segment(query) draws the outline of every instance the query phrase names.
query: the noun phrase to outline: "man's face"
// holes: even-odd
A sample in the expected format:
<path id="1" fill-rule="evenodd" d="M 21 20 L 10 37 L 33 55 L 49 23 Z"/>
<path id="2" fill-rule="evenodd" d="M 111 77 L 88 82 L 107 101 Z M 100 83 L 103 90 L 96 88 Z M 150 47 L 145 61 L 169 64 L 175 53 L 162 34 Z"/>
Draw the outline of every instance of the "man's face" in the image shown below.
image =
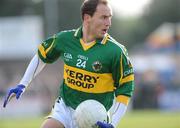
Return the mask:
<path id="1" fill-rule="evenodd" d="M 89 33 L 92 34 L 93 37 L 96 38 L 103 38 L 103 37 L 107 32 L 111 25 L 112 11 L 112 10 L 109 5 L 99 4 L 96 9 L 96 11 L 93 16 L 89 18 L 89 22 L 88 27 Z"/>

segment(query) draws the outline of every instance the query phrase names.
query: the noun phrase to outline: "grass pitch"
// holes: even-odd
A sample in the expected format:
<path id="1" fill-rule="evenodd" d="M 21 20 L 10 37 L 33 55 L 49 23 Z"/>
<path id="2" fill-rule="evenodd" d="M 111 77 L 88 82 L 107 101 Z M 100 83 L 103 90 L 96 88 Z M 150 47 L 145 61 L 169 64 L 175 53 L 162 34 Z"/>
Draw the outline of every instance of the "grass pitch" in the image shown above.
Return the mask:
<path id="1" fill-rule="evenodd" d="M 121 121 L 121 122 L 118 128 L 180 128 L 180 112 L 166 112 L 156 111 L 152 111 L 148 110 L 150 111 L 134 111 L 130 113 L 127 113 Z"/>
<path id="2" fill-rule="evenodd" d="M 135 111 L 127 113 L 121 121 L 120 126 L 119 124 L 118 128 L 180 128 L 180 112 L 168 112 L 152 111 L 148 110 L 150 111 L 145 110 L 147 111 Z M 39 128 L 44 119 L 43 117 L 35 118 L 23 118 L 13 119 L 15 118 L 9 119 L 2 119 L 0 116 L 0 128 Z"/>

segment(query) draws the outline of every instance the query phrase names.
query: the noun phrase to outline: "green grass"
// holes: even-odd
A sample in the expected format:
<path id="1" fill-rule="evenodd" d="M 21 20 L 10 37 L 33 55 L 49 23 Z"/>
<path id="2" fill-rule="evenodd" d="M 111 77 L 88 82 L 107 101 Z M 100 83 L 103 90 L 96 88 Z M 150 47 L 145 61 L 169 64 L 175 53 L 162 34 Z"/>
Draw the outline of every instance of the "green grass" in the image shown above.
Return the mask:
<path id="1" fill-rule="evenodd" d="M 171 113 L 169 112 L 151 111 L 133 111 L 135 112 L 127 113 L 121 121 L 119 128 L 180 128 L 180 112 L 175 112 Z"/>
<path id="2" fill-rule="evenodd" d="M 40 128 L 40 126 L 43 121 L 43 117 L 41 118 L 21 118 L 13 119 L 15 118 L 5 119 L 0 119 L 0 128 Z"/>
<path id="3" fill-rule="evenodd" d="M 180 111 L 178 114 L 176 111 L 176 113 L 154 111 L 132 111 L 134 112 L 127 113 L 121 121 L 121 122 L 118 128 L 180 128 Z M 14 119 L 4 119 L 0 118 L 0 128 L 39 128 L 44 118 L 42 117 L 38 118 L 32 118 Z"/>

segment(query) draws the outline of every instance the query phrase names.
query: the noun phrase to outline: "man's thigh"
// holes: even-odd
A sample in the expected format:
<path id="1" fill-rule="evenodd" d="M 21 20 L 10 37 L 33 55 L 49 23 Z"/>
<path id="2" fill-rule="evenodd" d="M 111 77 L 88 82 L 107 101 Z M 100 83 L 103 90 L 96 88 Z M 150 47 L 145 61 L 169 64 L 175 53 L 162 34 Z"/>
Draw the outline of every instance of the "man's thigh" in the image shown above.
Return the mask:
<path id="1" fill-rule="evenodd" d="M 51 118 L 46 119 L 43 123 L 42 122 L 41 128 L 64 128 L 63 124 L 55 119 Z"/>

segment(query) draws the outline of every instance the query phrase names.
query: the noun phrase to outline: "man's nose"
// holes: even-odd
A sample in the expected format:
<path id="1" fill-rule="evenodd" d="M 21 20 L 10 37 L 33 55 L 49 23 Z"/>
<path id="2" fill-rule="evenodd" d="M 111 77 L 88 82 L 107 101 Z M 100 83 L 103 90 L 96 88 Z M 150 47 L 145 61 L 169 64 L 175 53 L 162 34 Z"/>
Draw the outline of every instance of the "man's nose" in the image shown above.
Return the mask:
<path id="1" fill-rule="evenodd" d="M 108 18 L 105 23 L 106 26 L 111 26 L 111 19 Z"/>

